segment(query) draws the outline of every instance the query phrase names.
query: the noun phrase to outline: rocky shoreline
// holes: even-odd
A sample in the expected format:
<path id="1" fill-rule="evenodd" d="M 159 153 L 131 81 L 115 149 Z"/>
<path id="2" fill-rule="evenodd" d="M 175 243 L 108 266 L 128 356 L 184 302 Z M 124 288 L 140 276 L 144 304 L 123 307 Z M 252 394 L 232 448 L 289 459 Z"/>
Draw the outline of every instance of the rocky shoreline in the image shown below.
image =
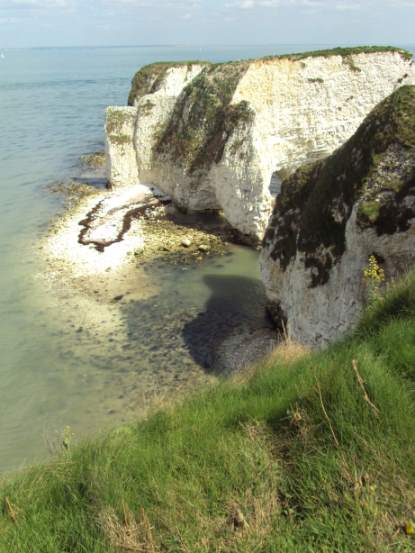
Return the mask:
<path id="1" fill-rule="evenodd" d="M 242 371 L 268 354 L 276 346 L 276 334 L 266 314 L 266 302 L 263 286 L 256 282 L 234 275 L 235 285 L 226 276 L 220 288 L 213 275 L 204 310 L 195 310 L 193 298 L 181 304 L 165 289 L 164 278 L 181 279 L 167 286 L 187 297 L 180 284 L 186 271 L 197 276 L 198 281 L 203 282 L 205 267 L 226 267 L 235 254 L 238 235 L 220 215 L 214 213 L 188 214 L 182 212 L 164 197 L 158 197 L 147 187 L 139 186 L 113 190 L 91 186 L 88 179 L 103 179 L 102 167 L 84 167 L 80 176 L 51 189 L 65 197 L 65 209 L 53 224 L 41 248 L 47 264 L 46 278 L 50 293 L 61 306 L 70 305 L 69 313 L 76 311 L 72 305 L 84 305 L 82 322 L 71 319 L 63 323 L 77 335 L 77 341 L 105 343 L 105 356 L 102 347 L 92 349 L 93 363 L 113 364 L 130 375 L 122 386 L 125 401 L 139 409 L 148 408 L 160 394 L 192 388 L 207 383 L 212 376 L 227 375 Z M 138 401 L 131 384 L 137 376 L 142 383 L 148 379 L 146 399 Z M 215 299 L 223 287 L 231 286 L 231 294 L 238 292 L 234 299 Z M 156 350 L 147 347 L 159 336 L 163 336 Z M 173 381 L 164 367 L 168 359 L 173 373 Z M 149 328 L 155 335 L 149 339 Z M 183 378 L 177 375 L 183 370 Z"/>
<path id="2" fill-rule="evenodd" d="M 78 239 L 79 244 L 93 247 L 100 252 L 113 245 L 122 242 L 138 222 L 143 242 L 130 252 L 143 263 L 162 258 L 167 262 L 170 258 L 172 263 L 188 263 L 202 261 L 206 256 L 225 253 L 230 243 L 239 243 L 239 235 L 218 213 L 187 214 L 173 205 L 169 197 L 154 188 L 141 185 L 132 186 L 113 191 L 105 184 L 105 152 L 95 152 L 81 156 L 82 171 L 80 177 L 57 183 L 49 187 L 51 192 L 59 194 L 64 198 L 64 215 L 52 224 L 51 234 L 59 234 L 64 219 L 80 217 L 78 224 L 80 228 Z"/>

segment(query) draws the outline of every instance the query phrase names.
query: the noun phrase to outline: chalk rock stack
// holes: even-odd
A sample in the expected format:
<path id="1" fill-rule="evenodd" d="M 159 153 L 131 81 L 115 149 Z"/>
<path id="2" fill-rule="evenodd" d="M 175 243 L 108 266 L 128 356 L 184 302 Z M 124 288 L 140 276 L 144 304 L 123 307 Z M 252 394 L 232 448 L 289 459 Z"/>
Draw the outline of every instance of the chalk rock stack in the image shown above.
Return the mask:
<path id="1" fill-rule="evenodd" d="M 154 64 L 141 69 L 134 78 L 129 100 L 129 107 L 110 107 L 106 113 L 108 181 L 115 187 L 141 183 L 154 185 L 170 196 L 180 208 L 195 211 L 217 210 L 223 212 L 225 218 L 249 243 L 262 240 L 282 180 L 304 163 L 314 161 L 330 154 L 353 135 L 365 117 L 380 101 L 405 84 L 415 84 L 415 68 L 409 53 L 399 48 L 373 48 L 340 49 L 214 65 L 201 62 L 190 63 Z"/>

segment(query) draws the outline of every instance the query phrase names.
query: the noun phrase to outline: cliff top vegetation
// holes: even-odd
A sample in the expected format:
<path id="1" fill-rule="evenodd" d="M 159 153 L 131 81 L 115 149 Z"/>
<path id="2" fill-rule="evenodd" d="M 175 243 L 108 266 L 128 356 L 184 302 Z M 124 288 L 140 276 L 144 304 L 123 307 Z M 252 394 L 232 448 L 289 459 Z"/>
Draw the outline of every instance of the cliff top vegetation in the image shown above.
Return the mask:
<path id="1" fill-rule="evenodd" d="M 214 67 L 222 65 L 237 64 L 243 65 L 259 61 L 269 61 L 286 59 L 294 61 L 298 61 L 312 57 L 318 57 L 341 56 L 345 58 L 355 55 L 362 54 L 385 53 L 391 52 L 400 54 L 404 58 L 409 60 L 413 57 L 412 53 L 402 48 L 390 46 L 357 46 L 359 47 L 340 48 L 342 47 L 288 54 L 271 55 L 255 59 L 243 60 L 239 60 L 217 63 L 212 63 L 208 61 L 195 60 L 183 61 L 170 61 L 154 63 L 143 67 L 138 70 L 133 79 L 128 100 L 128 105 L 133 105 L 136 98 L 145 94 L 157 91 L 164 78 L 166 71 L 170 68 L 197 65 L 212 66 Z"/>

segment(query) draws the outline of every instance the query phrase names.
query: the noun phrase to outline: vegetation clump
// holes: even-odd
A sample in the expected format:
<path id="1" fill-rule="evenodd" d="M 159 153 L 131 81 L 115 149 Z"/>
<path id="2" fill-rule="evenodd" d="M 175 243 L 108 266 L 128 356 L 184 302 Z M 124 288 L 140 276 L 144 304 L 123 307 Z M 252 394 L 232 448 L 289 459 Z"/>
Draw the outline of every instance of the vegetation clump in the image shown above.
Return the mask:
<path id="1" fill-rule="evenodd" d="M 137 72 L 133 78 L 128 99 L 128 106 L 134 106 L 136 100 L 145 95 L 156 92 L 160 87 L 168 70 L 177 67 L 186 66 L 190 69 L 192 65 L 210 65 L 209 62 L 203 61 L 187 61 L 183 62 L 159 62 L 144 66 Z"/>
<path id="2" fill-rule="evenodd" d="M 362 54 L 387 53 L 399 53 L 404 59 L 411 60 L 414 55 L 406 49 L 390 46 L 359 46 L 357 47 L 341 47 L 303 52 L 301 53 L 285 54 L 273 56 L 268 56 L 261 59 L 265 60 L 280 59 L 288 59 L 297 61 L 312 57 L 320 57 L 341 56 L 344 58 L 350 58 L 350 56 Z"/>
<path id="3" fill-rule="evenodd" d="M 385 274 L 384 270 L 381 266 L 377 258 L 374 254 L 369 256 L 368 263 L 367 267 L 364 269 L 363 274 L 366 283 L 369 290 L 369 297 L 372 302 L 378 300 L 381 294 L 381 288 L 385 280 Z"/>
<path id="4" fill-rule="evenodd" d="M 106 130 L 107 134 L 111 136 L 112 138 L 117 135 L 122 133 L 122 128 L 125 122 L 126 122 L 126 118 L 125 113 L 120 110 L 116 109 L 108 109 L 107 112 L 106 126 Z"/>
<path id="5" fill-rule="evenodd" d="M 375 108 L 348 142 L 327 159 L 301 168 L 284 182 L 264 242 L 272 248 L 271 257 L 285 269 L 298 251 L 304 253 L 306 268 L 313 268 L 312 287 L 327 283 L 331 268 L 341 257 L 345 250 L 345 228 L 354 206 L 358 203 L 358 224 L 363 228 L 374 227 L 379 235 L 406 231 L 415 213 L 415 203 L 413 199 L 415 192 L 415 86 L 403 86 Z"/>
<path id="6" fill-rule="evenodd" d="M 184 89 L 177 102 L 174 110 L 166 129 L 162 133 L 155 149 L 157 154 L 167 156 L 176 162 L 180 162 L 190 174 L 210 166 L 213 162 L 218 163 L 222 157 L 225 144 L 237 126 L 242 123 L 248 124 L 252 119 L 253 113 L 247 102 L 243 101 L 236 105 L 231 104 L 232 97 L 239 82 L 249 65 L 242 62 L 237 64 L 223 65 L 217 65 L 206 68 Z"/>
<path id="7" fill-rule="evenodd" d="M 323 352 L 290 356 L 276 354 L 248 380 L 223 383 L 137 424 L 123 427 L 79 447 L 68 444 L 59 459 L 3 481 L 0 488 L 0 552 L 61 553 L 119 553 L 123 551 L 157 553 L 268 553 L 272 552 L 299 553 L 325 552 L 406 553 L 414 551 L 415 459 L 415 395 L 415 276 L 413 272 L 367 311 L 355 335 Z"/>

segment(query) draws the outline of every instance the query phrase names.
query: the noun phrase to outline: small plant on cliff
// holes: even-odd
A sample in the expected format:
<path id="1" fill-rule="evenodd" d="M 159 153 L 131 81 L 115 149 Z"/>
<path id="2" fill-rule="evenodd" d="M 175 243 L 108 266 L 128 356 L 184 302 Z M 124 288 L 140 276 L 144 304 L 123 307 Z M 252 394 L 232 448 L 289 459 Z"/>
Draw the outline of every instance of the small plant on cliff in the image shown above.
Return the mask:
<path id="1" fill-rule="evenodd" d="M 382 297 L 382 286 L 385 281 L 385 275 L 384 270 L 379 264 L 378 260 L 375 255 L 371 255 L 368 259 L 368 264 L 363 273 L 364 278 L 369 291 L 369 295 L 370 303 L 374 303 Z"/>

